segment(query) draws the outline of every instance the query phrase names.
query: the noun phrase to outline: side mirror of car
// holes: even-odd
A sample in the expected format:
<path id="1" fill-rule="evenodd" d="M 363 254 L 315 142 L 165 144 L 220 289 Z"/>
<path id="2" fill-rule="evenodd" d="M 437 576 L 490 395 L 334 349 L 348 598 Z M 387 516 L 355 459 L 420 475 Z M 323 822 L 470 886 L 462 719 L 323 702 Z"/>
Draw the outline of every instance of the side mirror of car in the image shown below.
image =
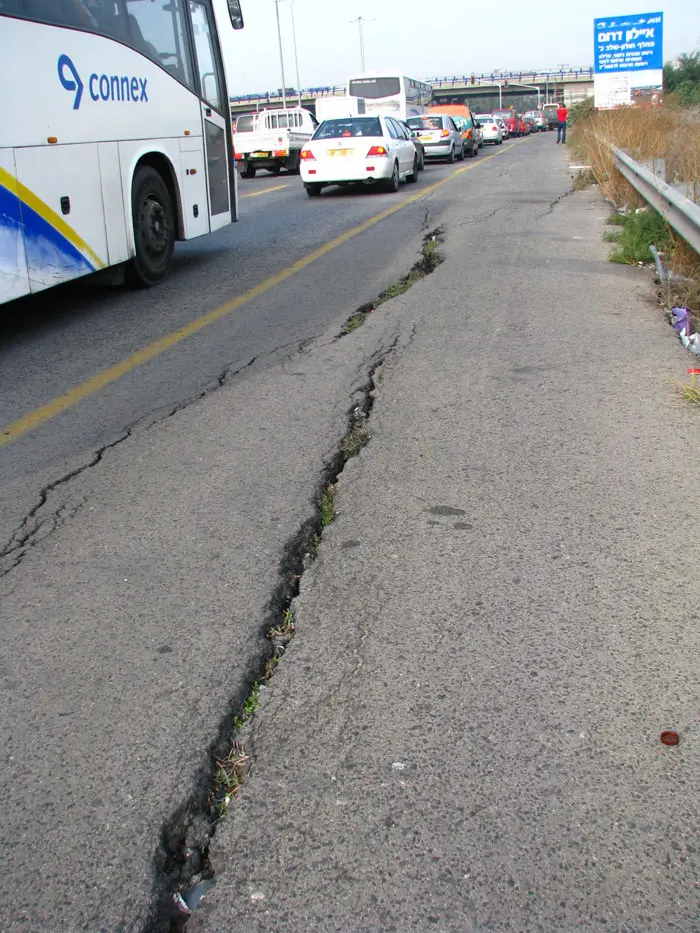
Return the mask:
<path id="1" fill-rule="evenodd" d="M 480 122 L 476 122 L 475 124 L 476 128 L 482 128 L 482 124 Z"/>

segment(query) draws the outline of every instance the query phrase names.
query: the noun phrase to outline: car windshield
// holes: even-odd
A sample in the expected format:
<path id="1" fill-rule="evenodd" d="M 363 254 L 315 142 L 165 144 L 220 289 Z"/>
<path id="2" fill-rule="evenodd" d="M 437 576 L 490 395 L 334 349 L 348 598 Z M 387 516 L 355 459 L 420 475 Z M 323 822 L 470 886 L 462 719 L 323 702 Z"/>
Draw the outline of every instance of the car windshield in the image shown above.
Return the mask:
<path id="1" fill-rule="evenodd" d="M 412 129 L 422 129 L 437 130 L 442 129 L 443 124 L 441 116 L 423 116 L 409 118 L 407 122 Z"/>
<path id="2" fill-rule="evenodd" d="M 364 118 L 359 116 L 358 118 L 346 118 L 327 120 L 320 125 L 312 137 L 314 140 L 325 139 L 355 137 L 383 137 L 382 127 L 379 119 L 375 117 Z"/>
<path id="3" fill-rule="evenodd" d="M 236 124 L 236 133 L 252 132 L 254 129 L 255 115 L 245 115 L 238 118 Z"/>

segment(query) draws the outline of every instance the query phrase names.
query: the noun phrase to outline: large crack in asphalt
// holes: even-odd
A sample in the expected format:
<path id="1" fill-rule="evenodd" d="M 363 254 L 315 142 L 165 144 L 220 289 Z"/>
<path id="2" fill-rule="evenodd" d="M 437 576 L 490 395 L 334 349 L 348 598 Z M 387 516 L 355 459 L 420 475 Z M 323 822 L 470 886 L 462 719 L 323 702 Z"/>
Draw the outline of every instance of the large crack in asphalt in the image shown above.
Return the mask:
<path id="1" fill-rule="evenodd" d="M 303 575 L 315 558 L 325 525 L 321 502 L 327 490 L 334 489 L 349 459 L 359 451 L 346 442 L 361 428 L 366 434 L 365 444 L 369 439 L 368 424 L 374 403 L 377 373 L 396 349 L 399 338 L 398 333 L 387 346 L 379 349 L 369 358 L 364 382 L 353 393 L 347 415 L 347 430 L 322 468 L 315 487 L 315 509 L 286 542 L 280 564 L 278 578 L 260 625 L 261 649 L 259 657 L 249 665 L 242 679 L 243 686 L 228 700 L 215 737 L 210 746 L 206 763 L 195 776 L 192 793 L 163 825 L 159 847 L 154 860 L 153 908 L 142 929 L 142 933 L 182 933 L 190 915 L 182 894 L 212 880 L 214 873 L 208 857 L 209 846 L 222 813 L 216 806 L 217 770 L 234 748 L 248 764 L 247 771 L 255 757 L 252 742 L 241 743 L 247 700 L 274 676 L 274 671 L 293 632 L 293 626 L 288 636 L 270 638 L 271 633 L 277 633 L 280 619 L 291 616 L 293 602 L 299 594 Z"/>
<path id="2" fill-rule="evenodd" d="M 250 723 L 257 706 L 260 688 L 271 680 L 289 642 L 294 636 L 293 604 L 300 591 L 303 575 L 316 558 L 327 520 L 324 507 L 329 491 L 333 493 L 347 463 L 371 438 L 368 426 L 375 399 L 378 371 L 395 352 L 400 338 L 398 329 L 394 338 L 367 359 L 365 380 L 352 394 L 347 416 L 347 427 L 334 452 L 325 462 L 315 485 L 315 509 L 290 537 L 284 546 L 277 579 L 259 627 L 261 646 L 259 657 L 248 664 L 235 695 L 229 697 L 204 763 L 193 777 L 192 790 L 176 810 L 163 824 L 153 866 L 152 908 L 141 929 L 141 933 L 183 933 L 193 910 L 198 906 L 202 891 L 214 881 L 214 870 L 209 858 L 209 848 L 220 819 L 224 818 L 228 805 L 244 782 L 256 757 Z M 422 276 L 431 274 L 445 259 L 436 248 L 444 236 L 444 227 L 440 227 L 424 235 L 421 259 L 411 269 L 421 266 Z M 230 783 L 221 794 L 221 771 L 230 761 L 232 765 L 229 775 Z M 415 338 L 418 326 L 414 322 L 406 344 Z M 428 224 L 430 212 L 426 210 L 423 232 Z M 426 244 L 433 244 L 435 249 L 425 250 Z"/>

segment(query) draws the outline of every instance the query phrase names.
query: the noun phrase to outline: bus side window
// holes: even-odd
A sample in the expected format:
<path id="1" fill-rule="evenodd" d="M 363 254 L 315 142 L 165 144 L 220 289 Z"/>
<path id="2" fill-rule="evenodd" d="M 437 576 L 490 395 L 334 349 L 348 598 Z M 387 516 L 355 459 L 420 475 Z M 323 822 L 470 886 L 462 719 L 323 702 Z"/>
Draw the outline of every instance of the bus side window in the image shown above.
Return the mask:
<path id="1" fill-rule="evenodd" d="M 27 13 L 30 18 L 55 25 L 72 27 L 94 31 L 98 30 L 98 23 L 85 0 L 26 0 Z"/>
<path id="2" fill-rule="evenodd" d="M 0 0 L 0 14 L 5 14 L 9 16 L 24 16 L 25 12 L 23 0 Z"/>
<path id="3" fill-rule="evenodd" d="M 170 0 L 169 4 L 157 3 L 144 3 L 139 0 L 126 0 L 126 5 L 129 30 L 129 44 L 138 51 L 153 59 L 180 81 L 188 86 L 193 88 L 193 72 L 184 24 L 184 17 L 181 0 Z"/>

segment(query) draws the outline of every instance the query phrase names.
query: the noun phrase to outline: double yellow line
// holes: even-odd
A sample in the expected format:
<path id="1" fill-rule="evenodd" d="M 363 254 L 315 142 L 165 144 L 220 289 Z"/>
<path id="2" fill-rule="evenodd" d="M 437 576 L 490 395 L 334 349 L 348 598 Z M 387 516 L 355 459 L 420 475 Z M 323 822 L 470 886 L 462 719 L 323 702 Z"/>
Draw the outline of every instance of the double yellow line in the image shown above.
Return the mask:
<path id="1" fill-rule="evenodd" d="M 91 396 L 117 380 L 252 301 L 262 296 L 328 254 L 392 215 L 448 184 L 455 177 L 480 166 L 518 144 L 514 143 L 476 161 L 459 168 L 448 176 L 426 187 L 419 187 L 415 193 L 306 255 L 289 266 L 221 306 L 197 318 L 185 326 L 151 343 L 44 405 L 33 410 L 0 430 L 0 447 L 10 444 Z"/>

